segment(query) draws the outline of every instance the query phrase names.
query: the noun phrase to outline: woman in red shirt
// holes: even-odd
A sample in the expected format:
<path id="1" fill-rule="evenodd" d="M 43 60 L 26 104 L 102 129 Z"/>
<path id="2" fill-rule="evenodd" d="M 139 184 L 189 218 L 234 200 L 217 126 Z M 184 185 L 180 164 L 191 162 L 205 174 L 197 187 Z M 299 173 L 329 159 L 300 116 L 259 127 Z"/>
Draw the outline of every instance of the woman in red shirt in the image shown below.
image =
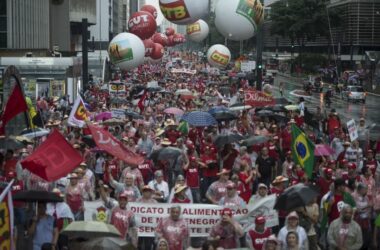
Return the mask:
<path id="1" fill-rule="evenodd" d="M 175 188 L 174 192 L 175 192 L 174 196 L 170 203 L 181 203 L 186 204 L 191 203 L 191 200 L 186 196 L 185 192 L 187 188 L 187 186 L 185 185 L 177 185 Z"/>
<path id="2" fill-rule="evenodd" d="M 255 171 L 249 169 L 248 164 L 248 163 L 244 161 L 242 162 L 241 163 L 241 170 L 239 174 L 239 178 L 242 183 L 243 183 L 244 187 L 244 192 L 240 193 L 240 197 L 247 203 L 248 203 L 250 198 L 252 194 L 252 184 L 255 179 L 256 175 Z"/>

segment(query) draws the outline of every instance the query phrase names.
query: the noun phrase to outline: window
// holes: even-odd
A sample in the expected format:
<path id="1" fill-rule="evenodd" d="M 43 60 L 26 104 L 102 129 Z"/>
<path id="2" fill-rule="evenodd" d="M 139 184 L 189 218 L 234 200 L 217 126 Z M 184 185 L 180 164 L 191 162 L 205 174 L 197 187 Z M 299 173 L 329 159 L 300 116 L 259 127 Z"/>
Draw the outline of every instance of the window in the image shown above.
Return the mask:
<path id="1" fill-rule="evenodd" d="M 5 16 L 0 16 L 0 31 L 7 31 L 7 17 Z"/>
<path id="2" fill-rule="evenodd" d="M 6 7 L 7 5 L 6 4 L 7 0 L 0 0 L 0 15 L 6 15 L 6 11 L 7 7 Z"/>
<path id="3" fill-rule="evenodd" d="M 5 32 L 0 32 L 0 48 L 7 48 L 7 33 Z"/>

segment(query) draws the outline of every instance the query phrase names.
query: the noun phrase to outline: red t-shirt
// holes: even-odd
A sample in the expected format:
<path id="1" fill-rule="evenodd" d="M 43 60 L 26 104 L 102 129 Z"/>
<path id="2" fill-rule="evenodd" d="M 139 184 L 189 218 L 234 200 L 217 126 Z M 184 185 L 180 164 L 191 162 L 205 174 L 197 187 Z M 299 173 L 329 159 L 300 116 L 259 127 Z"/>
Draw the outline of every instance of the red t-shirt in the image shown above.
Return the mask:
<path id="1" fill-rule="evenodd" d="M 188 187 L 193 188 L 199 188 L 199 171 L 198 166 L 194 166 L 196 167 L 189 167 L 186 171 L 185 169 L 186 182 Z"/>
<path id="2" fill-rule="evenodd" d="M 174 144 L 176 141 L 181 135 L 182 134 L 178 131 L 174 130 L 170 130 L 166 132 L 166 135 L 170 142 Z"/>
<path id="3" fill-rule="evenodd" d="M 120 171 L 120 169 L 118 165 L 118 161 L 117 160 L 113 160 L 111 161 L 107 161 L 105 167 L 105 173 L 108 173 L 108 169 L 111 169 L 111 173 L 112 177 L 116 180 L 119 179 Z M 108 174 L 105 174 L 103 180 L 105 183 L 109 183 L 109 178 Z"/>
<path id="4" fill-rule="evenodd" d="M 178 199 L 176 196 L 174 196 L 171 202 L 172 203 L 180 203 L 187 204 L 191 203 L 191 200 L 188 198 L 186 198 L 183 200 Z"/>
<path id="5" fill-rule="evenodd" d="M 215 177 L 217 175 L 218 171 L 218 167 L 213 167 L 215 168 L 203 168 L 202 170 L 203 176 L 208 177 Z M 202 155 L 201 157 L 201 161 L 205 164 L 207 165 L 211 163 L 217 163 L 216 160 L 216 156 L 214 155 Z"/>
<path id="6" fill-rule="evenodd" d="M 288 151 L 291 147 L 291 133 L 287 130 L 286 129 L 284 130 L 283 131 L 281 135 L 282 141 L 282 147 L 284 151 Z"/>
<path id="7" fill-rule="evenodd" d="M 262 250 L 263 248 L 264 243 L 266 240 L 272 233 L 272 232 L 271 228 L 266 228 L 263 233 L 259 233 L 254 230 L 250 230 L 248 233 L 252 243 L 253 248 L 256 250 Z"/>
<path id="8" fill-rule="evenodd" d="M 3 168 L 4 170 L 4 176 L 5 176 L 10 172 L 16 172 L 16 169 L 17 159 L 13 158 L 12 159 L 6 160 Z"/>
<path id="9" fill-rule="evenodd" d="M 143 177 L 144 183 L 147 184 L 150 179 L 151 178 L 153 174 L 152 167 L 152 162 L 151 160 L 147 160 L 142 164 L 138 165 L 138 169 L 139 169 Z"/>
<path id="10" fill-rule="evenodd" d="M 228 157 L 228 158 L 223 161 L 223 168 L 230 170 L 231 170 L 234 164 L 235 160 L 239 153 L 234 149 L 233 149 L 231 154 Z M 226 156 L 228 153 L 224 150 L 223 150 L 221 155 L 224 156 Z"/>
<path id="11" fill-rule="evenodd" d="M 335 194 L 334 197 L 334 202 L 331 208 L 331 211 L 329 215 L 329 223 L 330 223 L 334 220 L 340 217 L 340 213 L 338 209 L 338 203 L 344 200 L 342 195 Z"/>

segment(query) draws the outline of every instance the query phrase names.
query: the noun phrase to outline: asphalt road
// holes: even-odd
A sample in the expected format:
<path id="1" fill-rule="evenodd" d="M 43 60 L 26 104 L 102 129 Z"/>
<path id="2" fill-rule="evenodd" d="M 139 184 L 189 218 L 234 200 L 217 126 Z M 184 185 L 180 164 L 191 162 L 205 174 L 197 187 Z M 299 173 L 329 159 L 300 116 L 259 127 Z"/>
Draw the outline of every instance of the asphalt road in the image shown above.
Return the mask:
<path id="1" fill-rule="evenodd" d="M 365 104 L 357 102 L 355 103 L 342 100 L 340 96 L 336 95 L 333 97 L 331 107 L 327 108 L 324 101 L 323 94 L 313 92 L 313 97 L 305 99 L 305 106 L 313 113 L 319 105 L 323 111 L 324 109 L 328 114 L 331 108 L 335 108 L 343 122 L 353 119 L 358 123 L 359 119 L 363 116 L 366 120 L 366 124 L 370 125 L 374 123 L 377 124 L 371 131 L 371 139 L 378 139 L 380 136 L 380 96 L 368 95 Z M 278 86 L 280 82 L 284 82 L 284 96 L 292 102 L 297 103 L 299 97 L 293 96 L 289 93 L 293 90 L 303 88 L 301 81 L 296 78 L 293 78 L 281 76 L 276 76 L 274 83 L 275 96 L 279 96 Z"/>

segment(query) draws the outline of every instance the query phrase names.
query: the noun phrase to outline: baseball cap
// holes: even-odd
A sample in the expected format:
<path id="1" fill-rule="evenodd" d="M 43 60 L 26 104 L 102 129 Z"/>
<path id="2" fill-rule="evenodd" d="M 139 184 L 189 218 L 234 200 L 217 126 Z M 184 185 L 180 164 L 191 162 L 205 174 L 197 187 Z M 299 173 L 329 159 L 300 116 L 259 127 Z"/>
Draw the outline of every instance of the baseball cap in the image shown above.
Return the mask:
<path id="1" fill-rule="evenodd" d="M 266 220 L 264 216 L 258 216 L 257 218 L 256 216 L 255 223 L 256 224 L 265 224 L 266 222 Z"/>

